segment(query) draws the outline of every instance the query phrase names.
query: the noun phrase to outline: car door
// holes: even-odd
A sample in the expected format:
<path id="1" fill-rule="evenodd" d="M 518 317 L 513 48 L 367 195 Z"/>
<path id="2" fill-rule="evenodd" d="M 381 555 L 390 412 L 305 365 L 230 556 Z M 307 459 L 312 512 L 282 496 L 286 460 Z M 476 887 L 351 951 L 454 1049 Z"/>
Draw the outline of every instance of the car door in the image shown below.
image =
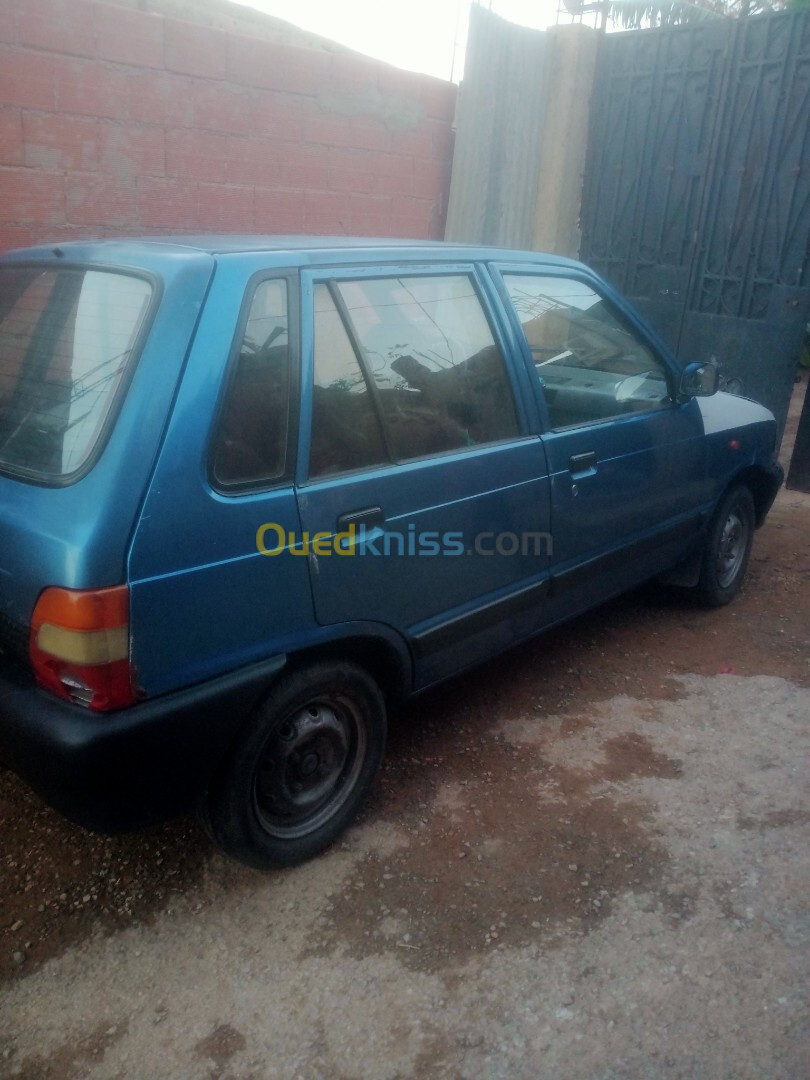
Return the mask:
<path id="1" fill-rule="evenodd" d="M 545 444 L 551 482 L 554 592 L 558 606 L 583 607 L 670 566 L 698 534 L 708 508 L 703 424 L 696 400 L 676 400 L 677 370 L 602 284 L 576 269 L 502 267 L 502 286 L 523 333 L 523 342 L 546 421 Z"/>
<path id="2" fill-rule="evenodd" d="M 392 626 L 409 640 L 416 660 L 417 684 L 425 684 L 513 642 L 539 621 L 548 577 L 549 480 L 543 445 L 533 429 L 527 371 L 508 356 L 493 311 L 491 285 L 469 264 L 416 270 L 406 266 L 302 273 L 304 391 L 297 499 L 309 561 L 316 616 L 323 625 L 358 620 Z"/>

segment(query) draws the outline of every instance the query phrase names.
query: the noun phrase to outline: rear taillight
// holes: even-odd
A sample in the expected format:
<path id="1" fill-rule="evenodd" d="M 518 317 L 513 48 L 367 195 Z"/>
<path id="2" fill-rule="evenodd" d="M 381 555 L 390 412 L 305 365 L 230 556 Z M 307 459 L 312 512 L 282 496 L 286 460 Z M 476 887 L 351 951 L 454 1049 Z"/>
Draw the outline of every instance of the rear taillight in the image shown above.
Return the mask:
<path id="1" fill-rule="evenodd" d="M 32 616 L 29 648 L 31 663 L 38 682 L 53 693 L 97 711 L 108 711 L 132 705 L 135 700 L 133 675 L 129 657 L 129 594 L 126 585 L 95 590 L 72 590 L 54 587 L 43 590 Z"/>

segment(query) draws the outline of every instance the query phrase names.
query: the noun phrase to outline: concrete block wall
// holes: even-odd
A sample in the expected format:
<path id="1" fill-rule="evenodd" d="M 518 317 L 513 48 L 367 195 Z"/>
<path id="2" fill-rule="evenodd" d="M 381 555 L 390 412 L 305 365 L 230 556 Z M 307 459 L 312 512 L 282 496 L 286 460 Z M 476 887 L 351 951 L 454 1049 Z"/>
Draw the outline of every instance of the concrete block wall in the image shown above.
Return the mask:
<path id="1" fill-rule="evenodd" d="M 0 250 L 35 242 L 104 235 L 204 231 L 297 232 L 442 238 L 452 156 L 452 127 L 456 90 L 451 83 L 403 71 L 366 57 L 277 44 L 156 14 L 91 0 L 0 0 Z"/>

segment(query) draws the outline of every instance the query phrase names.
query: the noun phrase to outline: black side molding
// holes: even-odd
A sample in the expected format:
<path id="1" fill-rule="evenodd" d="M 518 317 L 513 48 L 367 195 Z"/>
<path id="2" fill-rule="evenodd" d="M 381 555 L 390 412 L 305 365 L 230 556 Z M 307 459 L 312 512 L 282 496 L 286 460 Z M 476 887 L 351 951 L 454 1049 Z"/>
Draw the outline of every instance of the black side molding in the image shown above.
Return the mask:
<path id="1" fill-rule="evenodd" d="M 455 617 L 412 637 L 411 641 L 416 657 L 423 657 L 450 646 L 462 639 L 499 622 L 508 617 L 526 610 L 541 601 L 549 592 L 549 579 L 544 580 L 524 588 L 503 598 L 491 602 L 466 614 Z"/>
<path id="2" fill-rule="evenodd" d="M 607 554 L 598 556 L 569 570 L 526 587 L 501 599 L 493 601 L 466 614 L 452 618 L 410 638 L 415 657 L 422 658 L 450 646 L 475 633 L 532 607 L 548 596 L 555 596 L 569 589 L 575 588 L 594 576 L 617 568 L 667 544 L 687 541 L 698 536 L 705 521 L 704 515 L 697 515 L 664 530 Z"/>
<path id="3" fill-rule="evenodd" d="M 596 575 L 616 569 L 661 547 L 681 541 L 685 542 L 699 534 L 704 523 L 704 516 L 698 515 L 682 522 L 606 554 L 595 557 L 568 570 L 554 576 L 551 583 L 551 594 L 556 596 L 570 589 L 574 589 Z"/>

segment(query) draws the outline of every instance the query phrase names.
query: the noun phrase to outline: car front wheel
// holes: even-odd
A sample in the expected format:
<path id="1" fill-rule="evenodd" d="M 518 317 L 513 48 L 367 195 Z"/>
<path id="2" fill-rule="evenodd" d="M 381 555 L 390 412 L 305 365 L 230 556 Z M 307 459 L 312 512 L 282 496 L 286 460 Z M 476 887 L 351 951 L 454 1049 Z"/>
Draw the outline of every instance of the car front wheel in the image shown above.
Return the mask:
<path id="1" fill-rule="evenodd" d="M 753 498 L 748 487 L 741 484 L 731 488 L 722 499 L 712 520 L 705 545 L 700 577 L 697 588 L 702 599 L 710 606 L 721 606 L 734 599 L 743 584 L 749 560 L 755 527 L 755 515 Z"/>
<path id="2" fill-rule="evenodd" d="M 203 814 L 207 828 L 218 845 L 230 856 L 258 868 L 294 865 L 315 855 L 335 840 L 357 815 L 381 767 L 386 737 L 385 705 L 378 686 L 364 670 L 351 663 L 329 662 L 307 666 L 282 677 L 247 722 L 209 792 Z"/>

